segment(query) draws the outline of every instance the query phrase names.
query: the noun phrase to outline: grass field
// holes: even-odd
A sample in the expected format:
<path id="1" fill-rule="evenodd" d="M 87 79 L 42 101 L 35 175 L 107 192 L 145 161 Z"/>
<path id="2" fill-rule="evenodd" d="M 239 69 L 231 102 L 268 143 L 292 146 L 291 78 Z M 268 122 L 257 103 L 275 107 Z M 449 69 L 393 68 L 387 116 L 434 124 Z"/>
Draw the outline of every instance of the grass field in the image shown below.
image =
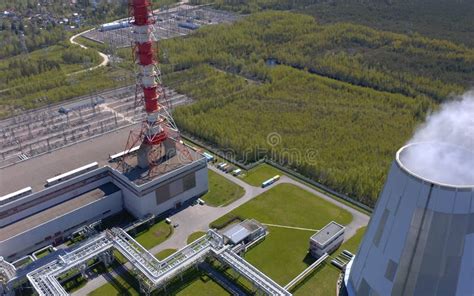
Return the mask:
<path id="1" fill-rule="evenodd" d="M 217 207 L 226 205 L 238 199 L 244 195 L 244 189 L 238 185 L 230 181 L 216 173 L 208 169 L 209 183 L 209 191 L 202 198 L 208 205 Z"/>
<path id="2" fill-rule="evenodd" d="M 147 249 L 149 249 L 161 243 L 167 239 L 171 235 L 173 230 L 171 225 L 167 224 L 165 221 L 161 221 L 150 228 L 138 234 L 135 238 L 141 245 Z"/>
<path id="3" fill-rule="evenodd" d="M 138 287 L 138 283 L 135 277 L 133 277 L 127 270 L 118 276 L 114 277 L 108 274 L 104 275 L 108 278 L 108 283 L 102 286 L 87 295 L 95 296 L 110 295 L 130 295 L 128 296 L 140 295 L 136 289 Z"/>
<path id="4" fill-rule="evenodd" d="M 283 174 L 277 169 L 265 163 L 264 163 L 248 171 L 242 178 L 244 181 L 251 185 L 256 186 L 261 186 L 262 182 L 263 182 L 275 176 L 275 175 L 279 175 Z"/>
<path id="5" fill-rule="evenodd" d="M 238 216 L 242 218 L 254 218 L 263 223 L 275 224 L 313 229 L 320 229 L 332 220 L 344 225 L 350 223 L 353 215 L 324 200 L 319 198 L 308 192 L 292 184 L 279 184 L 250 201 L 213 222 L 214 223 L 225 220 L 233 216 Z"/>
<path id="6" fill-rule="evenodd" d="M 233 216 L 238 216 L 242 218 L 254 218 L 263 223 L 300 227 L 314 229 L 319 229 L 332 220 L 336 221 L 342 224 L 347 224 L 353 219 L 349 213 L 291 184 L 278 184 L 278 185 L 228 214 L 220 219 L 221 221 Z M 285 285 L 315 260 L 308 253 L 309 237 L 315 233 L 311 231 L 299 230 L 268 226 L 269 234 L 263 241 L 245 254 L 246 259 L 281 285 Z M 299 295 L 324 295 L 333 293 L 339 272 L 331 266 L 325 266 L 318 271 L 308 280 L 297 288 Z M 262 165 L 263 169 L 255 170 L 250 177 L 258 180 L 262 176 L 275 174 L 274 168 Z M 343 247 L 352 251 L 358 244 L 362 235 L 358 233 L 353 240 L 349 240 Z"/>
<path id="7" fill-rule="evenodd" d="M 50 254 L 51 252 L 49 248 L 46 248 L 41 251 L 37 253 L 36 252 L 36 257 L 39 259 L 46 256 Z"/>
<path id="8" fill-rule="evenodd" d="M 187 244 L 189 244 L 193 242 L 199 238 L 206 234 L 207 233 L 202 231 L 198 231 L 196 232 L 195 232 L 188 236 L 187 240 Z"/>
<path id="9" fill-rule="evenodd" d="M 232 295 L 206 275 L 201 272 L 193 270 L 184 278 L 184 283 L 180 282 L 176 282 L 176 284 L 171 287 L 171 291 L 169 293 L 155 294 L 158 295 L 168 295 L 191 296 L 223 296 Z"/>
<path id="10" fill-rule="evenodd" d="M 170 255 L 177 251 L 176 249 L 164 249 L 164 250 L 155 254 L 155 257 L 159 259 L 157 260 L 162 260 L 169 256 Z"/>
<path id="11" fill-rule="evenodd" d="M 309 256 L 307 252 L 309 244 L 309 239 L 313 232 L 307 231 L 269 227 L 269 233 L 265 240 L 252 249 L 245 255 L 245 259 L 247 260 L 278 283 L 283 286 L 289 282 L 297 275 L 313 262 L 313 258 Z"/>
<path id="12" fill-rule="evenodd" d="M 156 291 L 151 295 L 161 295 L 198 296 L 221 296 L 230 295 L 228 292 L 202 272 L 195 270 L 191 270 L 184 273 L 182 281 L 178 278 L 167 287 L 167 291 Z M 91 296 L 116 295 L 126 295 L 130 296 L 141 295 L 138 291 L 138 283 L 135 277 L 127 271 L 125 271 L 120 275 L 113 278 L 109 276 L 109 282 L 90 293 Z"/>

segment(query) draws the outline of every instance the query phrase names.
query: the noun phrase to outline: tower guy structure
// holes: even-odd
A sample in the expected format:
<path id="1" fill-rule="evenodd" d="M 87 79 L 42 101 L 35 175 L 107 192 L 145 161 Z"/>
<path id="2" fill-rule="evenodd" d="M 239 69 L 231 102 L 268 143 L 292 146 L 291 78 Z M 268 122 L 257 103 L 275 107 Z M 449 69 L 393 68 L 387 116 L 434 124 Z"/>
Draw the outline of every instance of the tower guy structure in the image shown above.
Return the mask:
<path id="1" fill-rule="evenodd" d="M 137 162 L 138 167 L 152 171 L 153 167 L 163 161 L 176 155 L 176 145 L 179 144 L 179 132 L 168 109 L 167 102 L 161 80 L 161 73 L 158 61 L 158 56 L 155 52 L 153 33 L 153 27 L 155 20 L 152 9 L 152 0 L 129 0 L 129 12 L 130 20 L 133 30 L 134 44 L 132 47 L 134 60 L 137 66 L 137 84 L 136 95 L 144 105 L 146 116 L 142 124 L 141 130 L 137 132 L 131 132 L 126 149 L 129 150 L 138 144 L 140 147 L 138 151 Z"/>

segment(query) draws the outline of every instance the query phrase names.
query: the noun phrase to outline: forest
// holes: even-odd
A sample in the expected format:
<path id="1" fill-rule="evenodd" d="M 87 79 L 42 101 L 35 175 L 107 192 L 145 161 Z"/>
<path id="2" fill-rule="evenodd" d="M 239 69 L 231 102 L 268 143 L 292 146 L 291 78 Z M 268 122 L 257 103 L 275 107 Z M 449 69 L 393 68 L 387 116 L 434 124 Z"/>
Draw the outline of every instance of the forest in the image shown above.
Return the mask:
<path id="1" fill-rule="evenodd" d="M 80 74 L 74 73 L 100 63 L 101 59 L 97 52 L 91 49 L 83 49 L 77 46 L 69 45 L 67 41 L 43 49 L 34 51 L 27 55 L 20 55 L 0 60 L 0 118 L 14 114 L 21 111 L 65 100 L 107 88 L 115 87 L 124 83 L 130 83 L 134 80 L 129 70 L 125 70 L 119 67 L 108 67 L 104 69 L 98 69 Z"/>
<path id="2" fill-rule="evenodd" d="M 184 38 L 161 41 L 162 50 L 171 53 L 162 57 L 163 70 L 174 73 L 165 77 L 165 83 L 198 100 L 194 104 L 178 108 L 175 112 L 175 120 L 182 129 L 221 149 L 234 151 L 236 158 L 246 162 L 252 162 L 262 157 L 269 157 L 341 192 L 373 206 L 396 150 L 408 140 L 418 124 L 422 122 L 429 111 L 437 108 L 438 104 L 465 90 L 472 81 L 474 70 L 474 52 L 470 48 L 447 41 L 380 31 L 359 25 L 337 24 L 318 24 L 312 16 L 284 12 L 266 12 L 253 15 L 234 25 L 223 25 L 204 28 Z M 267 135 L 275 132 L 280 135 L 282 142 L 274 147 L 267 142 Z M 308 159 L 308 150 L 313 157 Z"/>
<path id="3" fill-rule="evenodd" d="M 13 1 L 0 1 L 0 12 L 9 11 L 13 12 L 16 16 L 8 17 L 4 17 L 0 14 L 0 54 L 0 58 L 11 57 L 26 52 L 22 45 L 22 39 L 28 52 L 54 45 L 64 41 L 69 36 L 78 29 L 82 32 L 88 27 L 122 18 L 128 16 L 128 7 L 124 1 L 114 1 L 98 0 L 94 6 L 90 0 L 67 1 L 61 0 L 38 1 L 36 0 L 17 0 Z M 154 8 L 175 3 L 175 0 L 153 0 Z M 78 14 L 73 21 L 73 12 Z M 68 23 L 63 23 L 64 18 L 68 19 Z M 70 29 L 70 25 L 76 28 L 77 29 Z"/>
<path id="4" fill-rule="evenodd" d="M 325 25 L 318 24 L 313 17 L 285 12 L 267 12 L 254 15 L 234 25 L 222 25 L 203 28 L 188 38 L 166 40 L 161 44 L 165 51 L 174 53 L 164 58 L 164 62 L 172 65 L 174 70 L 181 70 L 203 62 L 211 64 L 221 69 L 246 76 L 252 79 L 266 80 L 260 70 L 268 59 L 273 59 L 279 64 L 287 65 L 313 73 L 358 85 L 414 97 L 424 95 L 440 102 L 451 94 L 459 93 L 473 82 L 474 64 L 474 49 L 443 40 L 430 39 L 422 36 L 411 36 L 372 29 L 364 26 L 341 23 Z"/>
<path id="5" fill-rule="evenodd" d="M 357 1 L 351 0 L 223 0 L 190 0 L 194 3 L 214 3 L 218 8 L 245 13 L 252 13 L 267 10 L 289 10 L 314 16 L 320 23 L 330 23 L 347 22 L 365 25 L 377 29 L 412 35 L 418 33 L 431 38 L 444 39 L 474 47 L 474 19 L 472 15 L 474 8 L 474 1 L 434 0 L 361 0 Z"/>

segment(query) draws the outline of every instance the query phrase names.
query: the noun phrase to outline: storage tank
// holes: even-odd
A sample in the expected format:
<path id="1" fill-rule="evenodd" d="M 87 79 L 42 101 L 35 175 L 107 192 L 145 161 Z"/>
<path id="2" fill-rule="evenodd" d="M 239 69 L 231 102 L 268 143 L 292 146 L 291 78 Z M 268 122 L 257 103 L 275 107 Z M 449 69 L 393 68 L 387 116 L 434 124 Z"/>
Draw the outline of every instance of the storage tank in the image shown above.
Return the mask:
<path id="1" fill-rule="evenodd" d="M 433 143 L 417 143 L 407 145 L 398 151 L 362 242 L 357 254 L 347 267 L 344 281 L 348 295 L 474 295 L 474 154 L 470 150 L 447 144 Z"/>

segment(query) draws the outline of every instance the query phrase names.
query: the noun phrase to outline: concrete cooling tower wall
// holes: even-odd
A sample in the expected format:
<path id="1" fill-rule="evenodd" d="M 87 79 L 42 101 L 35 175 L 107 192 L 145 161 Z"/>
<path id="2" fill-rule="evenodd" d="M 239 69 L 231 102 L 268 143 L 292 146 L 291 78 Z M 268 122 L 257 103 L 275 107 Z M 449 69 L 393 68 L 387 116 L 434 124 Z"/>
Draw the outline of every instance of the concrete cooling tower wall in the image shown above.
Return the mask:
<path id="1" fill-rule="evenodd" d="M 384 188 L 380 196 L 357 256 L 347 267 L 345 279 L 348 295 L 474 295 L 474 155 L 471 151 L 449 145 L 436 143 L 417 143 L 405 146 L 398 151 L 396 160 L 392 165 Z M 422 158 L 431 153 L 439 158 L 440 163 L 448 161 L 443 151 L 448 151 L 450 157 L 462 161 L 466 167 L 470 167 L 470 171 L 458 172 L 459 166 L 418 166 L 417 159 L 427 164 Z M 452 182 L 452 175 L 461 173 L 463 179 L 458 182 Z"/>

